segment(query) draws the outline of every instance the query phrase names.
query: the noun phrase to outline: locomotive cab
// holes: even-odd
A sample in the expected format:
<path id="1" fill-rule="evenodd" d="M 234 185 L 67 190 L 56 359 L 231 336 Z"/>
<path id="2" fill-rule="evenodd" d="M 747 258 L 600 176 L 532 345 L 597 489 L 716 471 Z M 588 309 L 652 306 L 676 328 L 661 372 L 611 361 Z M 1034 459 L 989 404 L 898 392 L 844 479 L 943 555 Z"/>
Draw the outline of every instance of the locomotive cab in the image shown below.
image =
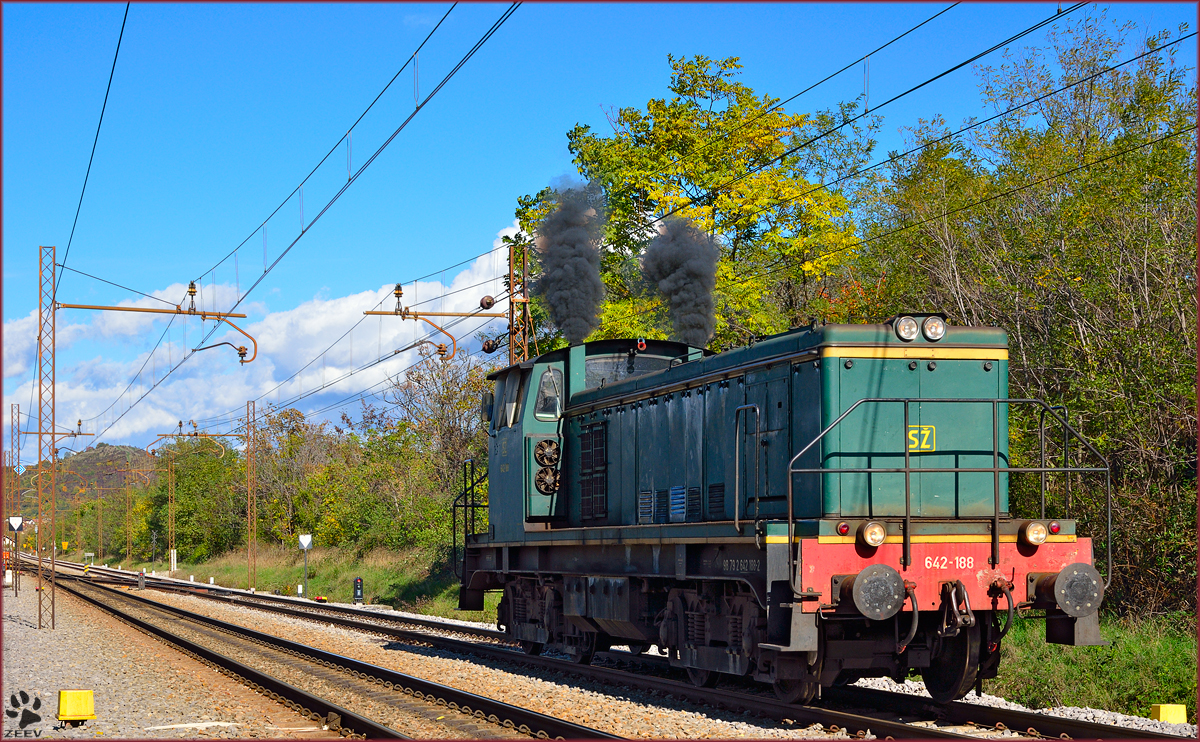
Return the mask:
<path id="1" fill-rule="evenodd" d="M 1048 642 L 1101 644 L 1096 617 L 1105 584 L 1092 564 L 1091 544 L 1067 517 L 1012 518 L 1009 501 L 1010 476 L 1029 471 L 1009 464 L 1009 415 L 1020 406 L 1033 408 L 1045 447 L 1047 422 L 1097 456 L 1056 411 L 1036 400 L 1009 400 L 1007 337 L 997 328 L 948 327 L 942 315 L 905 315 L 877 325 L 824 325 L 795 330 L 720 354 L 665 341 L 605 340 L 560 349 L 491 374 L 495 387 L 482 405 L 489 420 L 488 529 L 465 534 L 460 608 L 481 608 L 484 591 L 502 591 L 498 624 L 529 652 L 551 647 L 582 662 L 613 644 L 641 652 L 654 645 L 699 685 L 712 684 L 724 673 L 769 681 L 786 700 L 805 702 L 821 687 L 871 676 L 921 674 L 936 701 L 954 700 L 997 671 L 1000 644 L 1017 610 L 1044 609 Z M 1051 462 L 1033 470 L 1044 479 L 1104 475 L 1105 467 L 1054 467 Z"/>

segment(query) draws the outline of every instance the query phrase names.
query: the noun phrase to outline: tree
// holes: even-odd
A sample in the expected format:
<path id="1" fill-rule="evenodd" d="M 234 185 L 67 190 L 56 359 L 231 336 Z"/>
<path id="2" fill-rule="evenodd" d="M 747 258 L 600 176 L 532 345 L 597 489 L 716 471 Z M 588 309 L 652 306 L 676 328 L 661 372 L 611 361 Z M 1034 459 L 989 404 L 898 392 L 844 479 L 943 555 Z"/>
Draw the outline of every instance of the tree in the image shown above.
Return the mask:
<path id="1" fill-rule="evenodd" d="M 855 240 L 848 200 L 842 191 L 819 187 L 819 180 L 855 169 L 870 155 L 873 143 L 867 135 L 874 121 L 854 122 L 855 105 L 845 105 L 835 114 L 789 114 L 769 95 L 760 96 L 736 78 L 741 67 L 736 57 L 719 60 L 699 56 L 689 59 L 668 58 L 672 72 L 668 88 L 672 97 L 648 101 L 645 111 L 628 107 L 609 115 L 612 135 L 601 136 L 579 124 L 566 135 L 580 176 L 602 186 L 608 213 L 601 272 L 608 291 L 601 326 L 592 338 L 670 335 L 666 312 L 654 291 L 641 280 L 636 259 L 656 232 L 654 221 L 669 214 L 689 218 L 717 240 L 723 254 L 718 268 L 716 350 L 740 344 L 754 336 L 780 331 L 810 319 L 838 313 L 839 288 L 853 254 L 841 249 Z M 517 217 L 524 233 L 531 236 L 552 206 L 553 190 L 519 199 Z"/>
<path id="2" fill-rule="evenodd" d="M 1174 63 L 1173 49 L 1092 78 L 1099 71 L 1171 39 L 1168 31 L 1150 37 L 1136 50 L 1130 42 L 1131 25 L 1107 31 L 1103 12 L 1051 32 L 1048 53 L 1028 49 L 1008 53 L 1004 65 L 980 69 L 982 97 L 999 112 L 1085 78 L 1086 82 L 976 130 L 969 138 L 939 142 L 895 163 L 864 232 L 886 236 L 874 242 L 861 266 L 887 286 L 880 316 L 900 311 L 938 310 L 962 324 L 1000 326 L 1010 334 L 1010 390 L 1013 397 L 1037 397 L 1072 409 L 1075 422 L 1112 463 L 1117 490 L 1113 539 L 1117 568 L 1110 594 L 1116 602 L 1152 610 L 1195 604 L 1196 331 L 1195 86 L 1188 83 L 1191 71 Z M 1103 485 L 1076 488 L 1076 514 L 1102 549 L 1105 539 Z M 1013 449 L 1029 463 L 1036 448 L 1037 420 L 1013 410 Z M 1034 515 L 1037 481 L 1014 482 L 1013 496 L 1019 513 Z M 936 118 L 911 131 L 914 144 L 931 143 L 949 133 L 945 121 Z"/>

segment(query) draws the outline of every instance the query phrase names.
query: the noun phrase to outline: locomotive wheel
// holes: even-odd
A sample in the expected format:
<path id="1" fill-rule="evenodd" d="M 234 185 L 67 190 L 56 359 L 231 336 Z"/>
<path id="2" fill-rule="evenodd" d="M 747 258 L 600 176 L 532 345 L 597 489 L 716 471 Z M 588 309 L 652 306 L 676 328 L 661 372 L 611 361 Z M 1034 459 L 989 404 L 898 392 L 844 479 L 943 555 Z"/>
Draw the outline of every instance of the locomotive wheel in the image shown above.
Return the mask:
<path id="1" fill-rule="evenodd" d="M 544 647 L 543 643 L 528 641 L 521 641 L 519 645 L 522 652 L 527 655 L 540 655 L 542 652 Z"/>
<path id="2" fill-rule="evenodd" d="M 773 683 L 773 689 L 777 697 L 785 703 L 806 705 L 811 702 L 817 693 L 819 683 L 792 679 L 790 680 L 778 680 Z"/>
<path id="3" fill-rule="evenodd" d="M 942 640 L 942 650 L 932 661 L 931 666 L 922 670 L 922 674 L 926 687 L 933 699 L 939 703 L 947 703 L 960 699 L 970 691 L 975 683 L 979 668 L 980 650 L 980 628 L 977 624 L 969 628 L 962 629 L 956 637 Z"/>
<path id="4" fill-rule="evenodd" d="M 650 647 L 650 643 L 642 642 L 632 642 L 627 645 L 630 652 L 635 655 L 641 655 L 646 653 Z"/>
<path id="5" fill-rule="evenodd" d="M 686 669 L 688 677 L 691 683 L 698 687 L 708 688 L 715 687 L 719 679 L 719 672 L 711 670 L 706 670 L 688 667 Z"/>

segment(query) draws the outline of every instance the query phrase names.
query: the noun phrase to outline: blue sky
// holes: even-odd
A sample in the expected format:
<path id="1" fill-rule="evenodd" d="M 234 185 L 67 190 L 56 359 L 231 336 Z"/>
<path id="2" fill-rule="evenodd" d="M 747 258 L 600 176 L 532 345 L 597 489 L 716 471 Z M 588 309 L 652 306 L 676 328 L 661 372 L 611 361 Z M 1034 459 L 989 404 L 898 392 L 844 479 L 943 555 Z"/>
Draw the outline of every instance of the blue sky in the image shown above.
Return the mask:
<path id="1" fill-rule="evenodd" d="M 143 444 L 179 419 L 209 420 L 269 391 L 315 357 L 307 372 L 261 401 L 280 402 L 418 337 L 398 320 L 369 321 L 322 358 L 322 352 L 398 282 L 436 274 L 416 288 L 417 301 L 488 280 L 504 265 L 500 254 L 441 273 L 442 269 L 493 249 L 502 230 L 511 229 L 516 200 L 573 171 L 564 134 L 578 122 L 606 130 L 605 111 L 665 96 L 669 55 L 741 56 L 745 84 L 784 99 L 944 8 L 948 4 L 641 4 L 531 3 L 522 6 L 417 116 L 239 308 L 261 345 L 257 362 L 240 368 L 229 348 L 198 353 L 129 411 L 99 440 Z M 177 302 L 187 281 L 205 275 L 206 300 L 226 309 L 264 270 L 264 237 L 254 231 L 343 134 L 449 8 L 449 4 L 188 4 L 132 5 L 68 266 Z M 4 401 L 29 406 L 38 244 L 66 248 L 124 9 L 124 4 L 4 4 L 3 9 L 3 241 Z M 149 316 L 59 312 L 59 422 L 86 419 L 85 430 L 102 431 L 200 337 L 199 319 L 179 320 L 130 393 L 120 396 L 167 326 Z M 964 3 L 870 60 L 870 97 L 874 105 L 1055 13 L 1058 3 Z M 414 92 L 425 97 L 508 6 L 482 3 L 457 5 L 420 54 L 415 88 L 410 66 L 354 130 L 350 160 L 357 169 L 414 108 Z M 952 123 L 984 112 L 974 71 L 967 67 L 883 109 L 878 153 L 902 146 L 901 128 L 939 113 Z M 1136 36 L 1196 21 L 1195 3 L 1106 5 L 1109 19 L 1136 22 Z M 381 381 L 411 362 L 412 353 L 332 385 L 298 405 L 310 412 Z M 307 223 L 347 179 L 345 144 L 304 187 L 304 218 Z M 858 66 L 787 106 L 795 112 L 828 108 L 863 93 L 864 75 Z M 58 299 L 76 303 L 154 302 L 67 272 Z M 270 262 L 299 234 L 300 206 L 293 197 L 267 225 L 265 252 Z M 443 308 L 468 309 L 495 283 L 446 297 Z M 205 272 L 252 233 L 236 258 Z M 1193 66 L 1196 45 L 1181 45 L 1179 61 Z M 1039 30 L 1019 43 L 1039 46 L 1045 37 Z"/>

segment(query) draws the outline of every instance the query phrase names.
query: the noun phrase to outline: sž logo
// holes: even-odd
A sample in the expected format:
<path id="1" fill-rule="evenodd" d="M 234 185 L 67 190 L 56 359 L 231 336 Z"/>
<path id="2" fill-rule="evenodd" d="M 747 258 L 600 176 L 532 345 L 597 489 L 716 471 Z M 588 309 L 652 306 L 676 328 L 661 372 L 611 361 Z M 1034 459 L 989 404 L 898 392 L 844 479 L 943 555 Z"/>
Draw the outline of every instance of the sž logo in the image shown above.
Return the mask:
<path id="1" fill-rule="evenodd" d="M 11 719 L 18 719 L 19 730 L 4 729 L 4 738 L 23 737 L 39 737 L 42 730 L 32 730 L 26 728 L 41 721 L 42 717 L 37 712 L 41 706 L 40 698 L 35 696 L 31 699 L 30 695 L 23 690 L 10 696 L 10 707 L 5 710 L 6 716 Z"/>

